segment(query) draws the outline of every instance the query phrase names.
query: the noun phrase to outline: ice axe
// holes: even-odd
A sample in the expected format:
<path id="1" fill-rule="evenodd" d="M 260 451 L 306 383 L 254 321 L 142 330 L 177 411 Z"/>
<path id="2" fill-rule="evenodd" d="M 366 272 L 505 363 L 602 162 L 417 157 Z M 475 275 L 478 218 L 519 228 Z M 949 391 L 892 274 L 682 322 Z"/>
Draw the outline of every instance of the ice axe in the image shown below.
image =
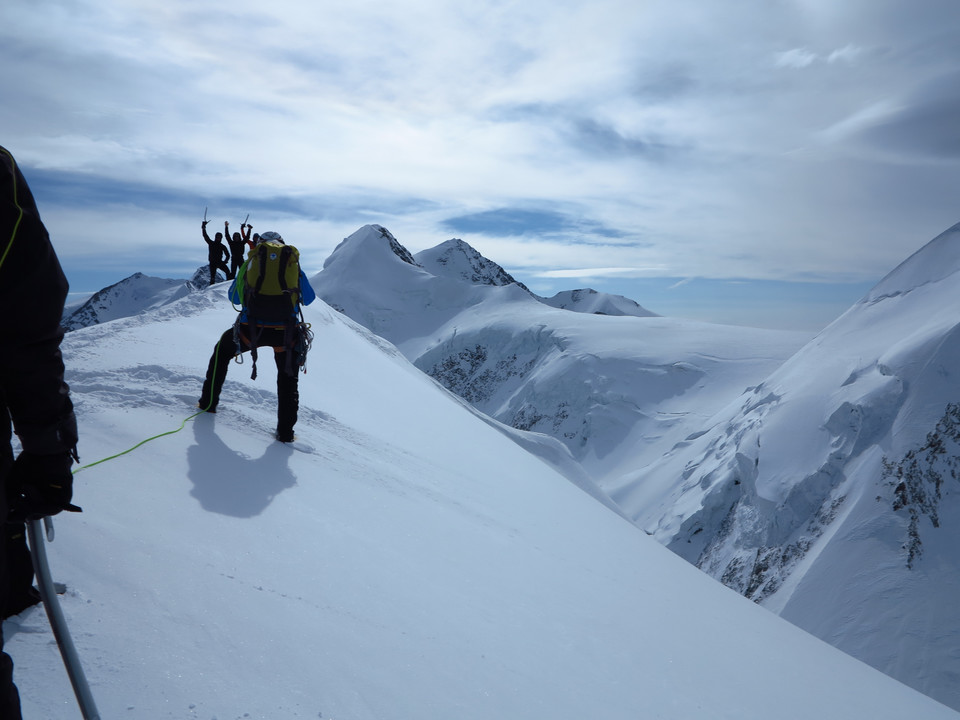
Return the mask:
<path id="1" fill-rule="evenodd" d="M 27 521 L 27 531 L 33 565 L 41 598 L 63 660 L 84 720 L 100 720 L 100 716 L 82 668 L 79 657 L 69 632 L 64 615 L 58 601 L 46 553 L 41 523 L 45 525 L 49 542 L 53 540 L 53 524 L 49 516 L 42 519 L 31 519 Z"/>

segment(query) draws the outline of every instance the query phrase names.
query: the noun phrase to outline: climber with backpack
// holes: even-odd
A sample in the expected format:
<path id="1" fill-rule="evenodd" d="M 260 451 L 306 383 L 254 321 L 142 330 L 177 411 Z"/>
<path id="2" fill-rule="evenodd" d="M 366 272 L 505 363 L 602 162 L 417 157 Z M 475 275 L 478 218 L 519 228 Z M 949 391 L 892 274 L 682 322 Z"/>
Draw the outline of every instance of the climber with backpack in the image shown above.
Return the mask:
<path id="1" fill-rule="evenodd" d="M 228 291 L 231 302 L 240 305 L 240 312 L 233 327 L 223 333 L 216 345 L 209 362 L 198 405 L 199 409 L 212 413 L 216 411 L 230 360 L 250 350 L 253 366 L 251 378 L 257 379 L 257 348 L 273 347 L 277 371 L 278 415 L 276 439 L 287 444 L 293 441 L 299 406 L 298 373 L 305 365 L 306 355 L 312 340 L 312 333 L 303 319 L 301 306 L 311 304 L 317 296 L 299 265 L 299 252 L 294 246 L 286 244 L 277 232 L 267 232 L 260 235 L 260 242 L 252 248 Z"/>

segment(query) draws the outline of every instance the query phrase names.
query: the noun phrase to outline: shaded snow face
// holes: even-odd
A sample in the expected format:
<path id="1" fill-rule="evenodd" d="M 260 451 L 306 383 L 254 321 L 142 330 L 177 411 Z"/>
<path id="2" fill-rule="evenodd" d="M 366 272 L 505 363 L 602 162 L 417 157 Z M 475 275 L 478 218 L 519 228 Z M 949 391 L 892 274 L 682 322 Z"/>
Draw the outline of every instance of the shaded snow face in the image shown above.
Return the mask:
<path id="1" fill-rule="evenodd" d="M 517 429 L 547 434 L 562 441 L 577 459 L 582 460 L 588 455 L 601 459 L 618 447 L 639 419 L 638 407 L 655 407 L 665 399 L 682 395 L 703 380 L 704 372 L 684 363 L 658 363 L 627 357 L 601 356 L 573 349 L 564 337 L 542 326 L 527 329 L 496 327 L 461 332 L 416 359 L 416 366 L 483 412 Z"/>

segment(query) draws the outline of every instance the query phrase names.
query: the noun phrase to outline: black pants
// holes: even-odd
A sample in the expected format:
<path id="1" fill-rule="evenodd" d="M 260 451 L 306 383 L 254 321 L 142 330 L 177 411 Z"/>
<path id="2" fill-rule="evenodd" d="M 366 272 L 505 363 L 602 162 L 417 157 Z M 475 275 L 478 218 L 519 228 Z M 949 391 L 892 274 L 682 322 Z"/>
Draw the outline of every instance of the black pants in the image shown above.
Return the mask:
<path id="1" fill-rule="evenodd" d="M 298 381 L 299 368 L 295 362 L 287 362 L 293 348 L 286 347 L 289 340 L 285 329 L 281 327 L 264 327 L 252 333 L 248 324 L 239 324 L 239 340 L 235 340 L 234 327 L 224 332 L 217 344 L 210 359 L 199 403 L 201 409 L 212 411 L 216 410 L 229 365 L 233 358 L 256 347 L 273 347 L 277 373 L 278 414 L 277 433 L 279 438 L 291 437 L 298 417 L 299 402 Z"/>
<path id="2" fill-rule="evenodd" d="M 210 279 L 210 286 L 216 284 L 216 274 L 218 269 L 223 271 L 224 275 L 228 280 L 233 278 L 229 267 L 223 259 L 215 259 L 211 257 L 209 261 Z"/>

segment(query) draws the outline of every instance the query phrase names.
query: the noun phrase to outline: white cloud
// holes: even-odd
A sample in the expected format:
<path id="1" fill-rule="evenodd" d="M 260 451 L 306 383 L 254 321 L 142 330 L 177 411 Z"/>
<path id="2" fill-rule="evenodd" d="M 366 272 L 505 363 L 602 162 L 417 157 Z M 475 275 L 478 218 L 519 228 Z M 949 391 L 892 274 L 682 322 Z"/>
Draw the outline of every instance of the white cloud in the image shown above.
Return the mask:
<path id="1" fill-rule="evenodd" d="M 543 271 L 534 273 L 534 277 L 545 278 L 575 278 L 579 279 L 621 277 L 627 278 L 648 277 L 655 276 L 662 271 L 662 267 L 615 267 L 611 268 L 581 268 Z"/>
<path id="2" fill-rule="evenodd" d="M 775 63 L 777 67 L 786 68 L 805 68 L 816 62 L 819 56 L 805 48 L 796 48 L 787 51 L 781 52 L 776 55 Z"/>
<path id="3" fill-rule="evenodd" d="M 863 49 L 849 44 L 830 53 L 826 60 L 830 63 L 841 62 L 853 62 L 863 54 Z"/>
<path id="4" fill-rule="evenodd" d="M 890 99 L 885 99 L 858 110 L 856 112 L 823 130 L 820 135 L 823 139 L 833 142 L 841 141 L 850 137 L 863 130 L 895 116 L 905 108 L 901 103 Z"/>

